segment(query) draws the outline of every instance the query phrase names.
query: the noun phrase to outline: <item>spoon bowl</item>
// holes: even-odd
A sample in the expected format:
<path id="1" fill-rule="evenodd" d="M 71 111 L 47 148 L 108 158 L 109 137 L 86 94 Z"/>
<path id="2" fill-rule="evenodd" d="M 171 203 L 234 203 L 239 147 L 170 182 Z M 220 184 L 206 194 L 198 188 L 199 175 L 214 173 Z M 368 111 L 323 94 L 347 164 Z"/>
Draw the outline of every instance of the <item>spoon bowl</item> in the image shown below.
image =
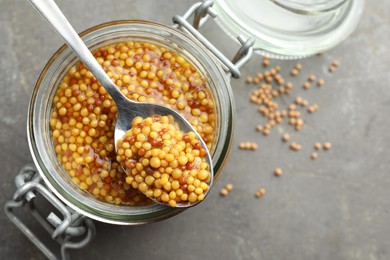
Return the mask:
<path id="1" fill-rule="evenodd" d="M 207 196 L 213 183 L 213 166 L 210 153 L 205 143 L 199 134 L 185 118 L 176 111 L 158 104 L 136 102 L 129 99 L 122 94 L 117 86 L 112 81 L 97 61 L 79 36 L 65 17 L 53 0 L 28 0 L 41 15 L 64 40 L 105 89 L 115 102 L 117 107 L 118 115 L 116 123 L 114 137 L 116 150 L 117 148 L 117 143 L 132 126 L 132 122 L 135 117 L 140 117 L 144 118 L 159 115 L 164 116 L 171 115 L 182 132 L 194 132 L 202 147 L 206 152 L 205 159 L 209 166 L 210 175 L 210 179 L 208 183 L 209 188 L 205 194 Z M 201 201 L 192 204 L 186 203 L 178 203 L 176 207 L 183 208 L 192 207 Z M 153 201 L 165 205 L 166 204 L 152 198 Z"/>

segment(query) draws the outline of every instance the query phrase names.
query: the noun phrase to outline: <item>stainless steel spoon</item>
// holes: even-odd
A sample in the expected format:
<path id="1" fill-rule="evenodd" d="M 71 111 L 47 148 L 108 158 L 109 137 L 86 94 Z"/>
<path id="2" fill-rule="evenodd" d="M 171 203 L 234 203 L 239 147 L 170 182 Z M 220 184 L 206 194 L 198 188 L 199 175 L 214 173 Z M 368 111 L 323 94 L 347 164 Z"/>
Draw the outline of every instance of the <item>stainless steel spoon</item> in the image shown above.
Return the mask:
<path id="1" fill-rule="evenodd" d="M 53 0 L 28 0 L 40 14 L 54 29 L 64 40 L 106 90 L 115 102 L 118 110 L 118 115 L 115 130 L 115 148 L 117 145 L 117 141 L 123 137 L 126 131 L 131 128 L 133 119 L 138 116 L 144 118 L 156 115 L 172 115 L 179 128 L 184 132 L 192 132 L 196 133 L 197 137 L 206 151 L 206 160 L 210 167 L 210 174 L 209 189 L 207 195 L 213 183 L 213 165 L 209 150 L 200 136 L 197 132 L 185 118 L 175 111 L 160 105 L 149 103 L 143 103 L 132 101 L 123 95 L 115 84 L 111 80 L 89 50 L 82 40 L 75 31 Z M 184 204 L 178 203 L 177 206 L 182 208 L 189 207 L 196 205 L 198 203 L 190 204 Z M 158 203 L 167 205 L 156 200 L 153 200 Z"/>

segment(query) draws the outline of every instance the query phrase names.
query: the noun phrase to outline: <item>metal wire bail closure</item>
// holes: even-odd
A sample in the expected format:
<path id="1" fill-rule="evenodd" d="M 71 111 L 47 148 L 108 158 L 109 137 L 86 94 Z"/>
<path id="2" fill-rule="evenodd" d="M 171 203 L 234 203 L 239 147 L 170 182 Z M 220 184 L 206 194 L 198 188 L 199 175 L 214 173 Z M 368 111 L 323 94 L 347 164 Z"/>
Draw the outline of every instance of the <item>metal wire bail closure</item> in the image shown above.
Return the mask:
<path id="1" fill-rule="evenodd" d="M 246 38 L 240 34 L 237 38 L 241 46 L 234 57 L 231 61 L 223 54 L 209 41 L 198 31 L 208 20 L 211 17 L 216 18 L 218 14 L 212 7 L 215 1 L 211 0 L 205 0 L 205 1 L 196 3 L 189 8 L 183 16 L 176 15 L 172 18 L 174 23 L 178 28 L 186 30 L 189 33 L 202 43 L 222 64 L 229 77 L 240 78 L 241 75 L 240 68 L 247 63 L 253 54 L 253 46 L 255 41 L 253 37 Z M 191 16 L 193 16 L 193 22 L 191 25 L 188 21 Z"/>
<path id="2" fill-rule="evenodd" d="M 34 166 L 29 165 L 24 167 L 15 178 L 15 182 L 17 189 L 13 196 L 13 199 L 9 201 L 5 204 L 5 212 L 8 217 L 30 240 L 34 244 L 50 259 L 58 259 L 58 254 L 53 253 L 24 223 L 22 220 L 15 215 L 14 210 L 23 206 L 28 205 L 31 213 L 35 218 L 45 229 L 51 236 L 51 238 L 60 244 L 60 252 L 61 259 L 69 259 L 67 249 L 78 249 L 84 247 L 93 240 L 96 232 L 94 222 L 90 219 L 77 213 L 65 205 L 46 188 L 42 183 L 42 179 Z M 52 212 L 45 219 L 35 205 L 35 200 L 38 193 L 62 214 L 62 219 Z"/>

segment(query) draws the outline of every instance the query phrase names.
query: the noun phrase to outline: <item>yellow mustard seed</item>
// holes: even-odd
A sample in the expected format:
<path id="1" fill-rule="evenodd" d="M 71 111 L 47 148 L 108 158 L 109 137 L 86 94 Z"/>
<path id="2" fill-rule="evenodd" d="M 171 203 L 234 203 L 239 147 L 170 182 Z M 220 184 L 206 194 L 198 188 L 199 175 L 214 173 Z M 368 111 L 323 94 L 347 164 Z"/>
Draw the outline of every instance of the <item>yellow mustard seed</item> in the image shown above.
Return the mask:
<path id="1" fill-rule="evenodd" d="M 226 188 L 222 188 L 224 189 L 221 189 L 220 194 L 222 196 L 226 196 L 230 193 L 229 192 Z"/>
<path id="2" fill-rule="evenodd" d="M 233 190 L 233 184 L 229 183 L 225 186 L 225 189 L 229 191 L 229 192 Z"/>
<path id="3" fill-rule="evenodd" d="M 274 171 L 274 175 L 279 177 L 280 176 L 284 173 L 283 172 L 281 168 L 276 168 Z"/>
<path id="4" fill-rule="evenodd" d="M 125 145 L 116 155 L 114 141 L 114 129 L 117 113 L 117 108 L 109 95 L 82 63 L 78 62 L 67 71 L 58 86 L 53 101 L 50 124 L 54 149 L 59 161 L 75 182 L 100 200 L 112 203 L 117 203 L 129 206 L 151 202 L 132 189 L 143 188 L 141 179 L 126 175 L 117 161 L 122 160 L 124 156 L 131 157 L 135 155 L 135 151 Z M 128 41 L 108 45 L 97 48 L 93 53 L 100 65 L 107 68 L 107 74 L 128 98 L 141 102 L 157 102 L 163 105 L 170 106 L 179 111 L 189 107 L 196 108 L 194 115 L 190 113 L 183 113 L 187 120 L 194 124 L 209 148 L 213 146 L 216 122 L 215 104 L 203 78 L 194 66 L 187 61 L 185 57 L 163 47 L 145 42 Z M 177 158 L 169 162 L 164 158 L 169 151 L 161 149 L 156 156 L 152 156 L 152 144 L 146 141 L 159 137 L 159 131 L 152 131 L 150 127 L 135 131 L 135 143 L 131 145 L 138 150 L 142 149 L 143 159 L 138 163 L 127 161 L 127 167 L 133 167 L 131 174 L 139 171 L 144 183 L 148 180 L 146 172 L 150 170 L 150 158 L 155 157 L 160 159 L 161 164 L 159 168 L 150 175 L 159 179 L 161 174 L 167 172 L 171 174 L 173 170 L 165 167 L 178 166 Z M 197 94 L 190 88 L 190 83 L 196 84 Z M 169 145 L 169 138 L 158 145 Z M 193 154 L 199 155 L 201 151 L 194 149 Z M 189 163 L 193 162 L 191 156 L 186 156 Z M 144 193 L 150 195 L 152 191 L 148 190 Z M 200 115 L 196 114 L 199 109 Z M 199 195 L 198 200 L 203 198 Z"/>

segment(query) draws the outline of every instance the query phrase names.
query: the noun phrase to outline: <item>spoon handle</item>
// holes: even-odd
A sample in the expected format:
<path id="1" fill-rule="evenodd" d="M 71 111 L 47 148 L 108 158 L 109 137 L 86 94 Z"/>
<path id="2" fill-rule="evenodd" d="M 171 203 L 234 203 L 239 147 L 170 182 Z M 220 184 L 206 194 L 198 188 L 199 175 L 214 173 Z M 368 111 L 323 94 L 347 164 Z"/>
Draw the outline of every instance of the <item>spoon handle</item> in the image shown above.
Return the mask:
<path id="1" fill-rule="evenodd" d="M 64 40 L 67 44 L 96 78 L 110 95 L 117 103 L 121 99 L 126 99 L 120 91 L 111 80 L 97 61 L 79 36 L 53 0 L 27 0 L 53 28 Z"/>

